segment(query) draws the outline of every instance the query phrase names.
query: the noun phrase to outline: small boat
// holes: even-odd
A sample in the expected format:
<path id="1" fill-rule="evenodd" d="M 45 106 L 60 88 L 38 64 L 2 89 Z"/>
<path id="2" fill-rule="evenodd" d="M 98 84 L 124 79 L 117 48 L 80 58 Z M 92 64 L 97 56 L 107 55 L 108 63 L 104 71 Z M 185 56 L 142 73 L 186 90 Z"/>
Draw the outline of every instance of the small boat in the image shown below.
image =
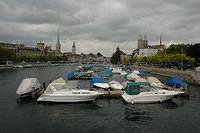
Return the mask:
<path id="1" fill-rule="evenodd" d="M 29 64 L 28 65 L 24 65 L 24 68 L 32 68 L 34 66 Z"/>
<path id="2" fill-rule="evenodd" d="M 140 77 L 135 73 L 133 72 L 129 74 L 128 74 L 126 78 L 131 81 L 134 81 Z"/>
<path id="3" fill-rule="evenodd" d="M 24 68 L 24 66 L 22 65 L 14 65 L 13 68 Z"/>
<path id="4" fill-rule="evenodd" d="M 116 67 L 112 68 L 112 73 L 115 74 L 120 74 L 122 70 L 121 69 L 120 67 Z"/>
<path id="5" fill-rule="evenodd" d="M 124 75 L 123 76 L 127 74 L 127 72 L 126 71 L 122 71 L 121 70 L 120 75 Z"/>
<path id="6" fill-rule="evenodd" d="M 159 88 L 165 88 L 165 85 L 163 83 L 162 84 L 160 80 L 154 77 L 147 77 L 147 80 L 145 81 L 149 82 L 152 87 Z"/>
<path id="7" fill-rule="evenodd" d="M 31 97 L 33 97 L 38 94 L 41 90 L 42 88 L 40 83 L 37 78 L 27 78 L 23 80 L 20 84 L 16 92 L 17 95 L 22 98 L 29 97 L 33 96 Z"/>
<path id="8" fill-rule="evenodd" d="M 200 83 L 200 66 L 195 68 L 197 69 L 196 70 L 194 75 L 193 78 L 199 85 Z"/>
<path id="9" fill-rule="evenodd" d="M 150 83 L 146 82 L 135 83 L 131 82 L 133 83 L 128 83 L 128 84 L 125 91 L 122 95 L 123 99 L 128 103 L 134 104 L 135 103 L 150 103 L 161 102 L 161 103 L 172 98 L 173 97 L 177 95 L 183 94 L 185 92 L 179 91 L 180 92 L 174 91 L 170 91 L 162 89 L 158 89 L 156 88 L 150 87 Z"/>
<path id="10" fill-rule="evenodd" d="M 45 91 L 37 100 L 39 102 L 63 102 L 68 103 L 81 102 L 85 102 L 94 101 L 98 96 L 102 94 L 102 93 L 96 91 L 92 91 L 83 89 L 76 89 L 78 88 L 77 83 L 77 81 L 69 81 L 65 83 L 63 82 L 59 83 L 58 81 L 57 83 L 53 82 L 50 84 L 49 85 Z"/>
<path id="11" fill-rule="evenodd" d="M 90 85 L 93 85 L 91 86 L 104 89 L 108 89 L 110 87 L 106 80 L 104 78 L 97 76 L 95 77 L 93 77 L 90 81 Z"/>
<path id="12" fill-rule="evenodd" d="M 167 88 L 173 90 L 183 91 L 185 93 L 181 96 L 189 96 L 190 95 L 190 91 L 188 87 L 188 84 L 185 82 L 180 78 L 176 77 L 177 78 L 173 78 L 167 81 L 166 84 L 167 86 L 168 84 Z"/>
<path id="13" fill-rule="evenodd" d="M 115 90 L 122 90 L 124 87 L 118 82 L 113 80 L 109 82 L 110 88 L 114 89 Z"/>

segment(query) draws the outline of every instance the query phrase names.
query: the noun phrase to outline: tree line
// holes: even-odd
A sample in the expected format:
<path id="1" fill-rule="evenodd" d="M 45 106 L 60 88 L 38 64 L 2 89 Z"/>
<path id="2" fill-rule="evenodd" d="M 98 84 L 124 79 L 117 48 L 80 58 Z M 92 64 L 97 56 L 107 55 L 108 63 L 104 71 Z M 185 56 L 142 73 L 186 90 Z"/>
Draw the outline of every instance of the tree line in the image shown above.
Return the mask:
<path id="1" fill-rule="evenodd" d="M 186 64 L 200 63 L 200 43 L 197 43 L 193 45 L 191 44 L 185 44 L 181 43 L 183 44 L 172 44 L 164 51 L 160 51 L 155 55 L 154 56 L 140 57 L 142 56 L 134 57 L 133 54 L 131 58 L 125 58 L 124 61 L 126 63 L 140 62 L 151 63 L 168 63 L 177 64 L 181 62 L 185 63 Z M 111 58 L 111 63 L 116 64 L 120 63 L 120 52 L 119 48 L 117 48 L 115 54 L 114 52 Z"/>

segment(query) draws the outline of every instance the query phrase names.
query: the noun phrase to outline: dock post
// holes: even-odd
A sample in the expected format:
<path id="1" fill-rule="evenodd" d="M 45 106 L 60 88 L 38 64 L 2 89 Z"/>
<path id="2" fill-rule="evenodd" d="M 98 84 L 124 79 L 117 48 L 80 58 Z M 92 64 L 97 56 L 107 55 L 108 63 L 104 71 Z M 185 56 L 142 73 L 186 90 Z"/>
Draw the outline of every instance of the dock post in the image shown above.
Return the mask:
<path id="1" fill-rule="evenodd" d="M 110 88 L 108 88 L 108 95 L 110 98 Z"/>
<path id="2" fill-rule="evenodd" d="M 35 89 L 36 88 L 32 87 L 32 98 L 35 98 Z"/>
<path id="3" fill-rule="evenodd" d="M 43 90 L 47 89 L 46 88 L 46 84 L 47 83 L 43 82 Z"/>

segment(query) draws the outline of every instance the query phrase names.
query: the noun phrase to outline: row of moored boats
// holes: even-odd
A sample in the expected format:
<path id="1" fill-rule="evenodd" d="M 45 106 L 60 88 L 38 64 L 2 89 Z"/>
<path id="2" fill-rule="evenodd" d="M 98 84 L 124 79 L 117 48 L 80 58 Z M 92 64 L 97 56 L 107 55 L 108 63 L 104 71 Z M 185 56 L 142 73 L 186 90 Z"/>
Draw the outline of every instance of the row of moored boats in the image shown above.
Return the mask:
<path id="1" fill-rule="evenodd" d="M 188 84 L 184 82 L 178 78 L 174 78 L 168 81 L 164 84 L 158 79 L 147 74 L 141 73 L 136 70 L 127 72 L 123 71 L 119 68 L 110 69 L 114 72 L 112 73 L 117 73 L 122 75 L 126 77 L 127 81 L 120 83 L 114 80 L 107 82 L 103 77 L 99 76 L 94 76 L 90 81 L 90 87 L 86 88 L 81 88 L 78 84 L 78 80 L 69 80 L 65 81 L 64 79 L 60 78 L 50 83 L 46 89 L 42 88 L 40 82 L 36 78 L 32 78 L 24 79 L 19 86 L 16 92 L 20 97 L 36 96 L 34 94 L 40 94 L 36 101 L 41 102 L 82 102 L 93 101 L 101 95 L 104 95 L 104 92 L 109 89 L 113 90 L 119 90 L 123 99 L 128 103 L 134 104 L 135 103 L 146 103 L 163 102 L 170 99 L 175 96 L 180 95 L 185 93 L 185 90 L 188 90 Z"/>

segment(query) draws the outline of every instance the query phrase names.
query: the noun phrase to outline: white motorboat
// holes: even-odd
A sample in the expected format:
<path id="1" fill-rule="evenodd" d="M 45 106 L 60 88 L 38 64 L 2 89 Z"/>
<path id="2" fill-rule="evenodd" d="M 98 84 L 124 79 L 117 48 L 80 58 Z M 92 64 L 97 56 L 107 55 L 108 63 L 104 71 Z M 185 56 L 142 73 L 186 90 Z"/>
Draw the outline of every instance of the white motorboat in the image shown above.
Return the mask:
<path id="1" fill-rule="evenodd" d="M 126 75 L 128 73 L 125 71 L 121 71 L 120 74 L 122 75 Z"/>
<path id="2" fill-rule="evenodd" d="M 93 85 L 99 88 L 106 89 L 108 89 L 110 87 L 108 83 L 94 83 Z"/>
<path id="3" fill-rule="evenodd" d="M 14 65 L 13 68 L 24 68 L 24 66 L 22 65 Z"/>
<path id="4" fill-rule="evenodd" d="M 150 103 L 161 102 L 161 103 L 172 98 L 173 97 L 177 95 L 183 94 L 185 92 L 170 91 L 161 89 L 153 88 L 146 85 L 151 85 L 148 83 L 141 82 L 139 83 L 129 83 L 127 87 L 126 86 L 126 90 L 122 95 L 123 99 L 128 103 L 134 104 L 135 103 Z M 141 87 L 142 86 L 144 87 Z"/>
<path id="5" fill-rule="evenodd" d="M 135 73 L 133 72 L 129 74 L 128 74 L 126 78 L 131 81 L 134 81 L 140 77 Z"/>
<path id="6" fill-rule="evenodd" d="M 83 89 L 77 89 L 77 81 L 69 81 L 65 83 L 55 83 L 53 82 L 50 84 L 49 85 L 45 91 L 37 100 L 39 102 L 67 102 L 65 103 L 72 102 L 83 102 L 94 101 L 98 96 L 102 94 L 102 93 L 96 91 L 92 91 Z"/>
<path id="7" fill-rule="evenodd" d="M 121 69 L 120 67 L 113 67 L 112 69 L 112 73 L 115 74 L 120 74 L 122 70 Z"/>
<path id="8" fill-rule="evenodd" d="M 34 97 L 40 90 L 41 92 L 42 87 L 41 89 L 41 85 L 37 78 L 27 78 L 23 80 L 20 84 L 17 90 L 16 89 L 16 94 L 20 97 L 22 98 L 31 96 Z"/>
<path id="9" fill-rule="evenodd" d="M 193 78 L 199 85 L 200 83 L 200 66 L 195 68 L 197 69 L 196 70 L 194 75 Z"/>
<path id="10" fill-rule="evenodd" d="M 108 89 L 110 87 L 106 80 L 104 78 L 97 76 L 95 77 L 93 77 L 90 81 L 90 85 L 93 85 L 91 86 L 104 89 Z"/>
<path id="11" fill-rule="evenodd" d="M 122 90 L 124 87 L 118 82 L 113 80 L 109 82 L 110 88 L 114 89 L 115 90 Z"/>

